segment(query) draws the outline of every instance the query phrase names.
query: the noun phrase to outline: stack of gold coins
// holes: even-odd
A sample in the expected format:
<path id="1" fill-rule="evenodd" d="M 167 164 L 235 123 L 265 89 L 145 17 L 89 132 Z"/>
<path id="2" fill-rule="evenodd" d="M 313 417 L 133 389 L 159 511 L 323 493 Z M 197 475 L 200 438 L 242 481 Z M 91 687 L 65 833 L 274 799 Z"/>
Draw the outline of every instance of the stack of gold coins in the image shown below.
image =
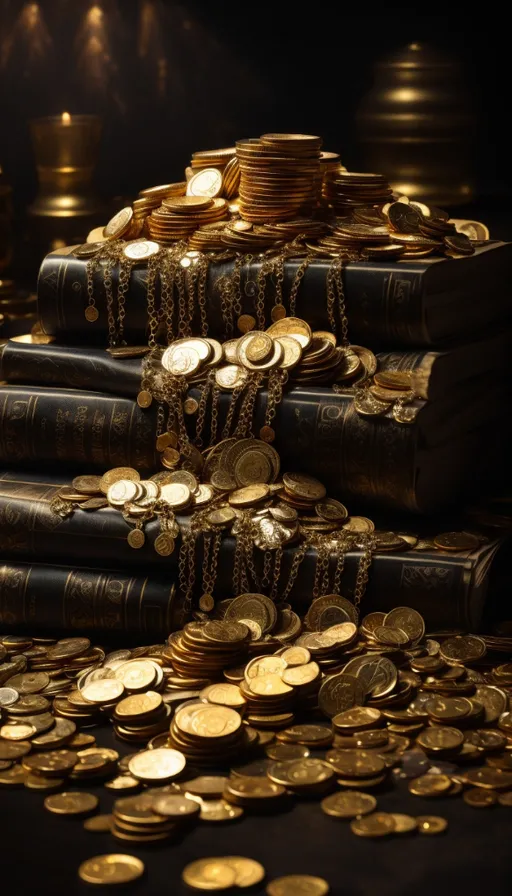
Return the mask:
<path id="1" fill-rule="evenodd" d="M 268 778 L 274 783 L 284 786 L 293 793 L 303 796 L 314 796 L 323 795 L 334 789 L 336 785 L 336 772 L 332 765 L 323 759 L 308 757 L 274 762 L 267 771 Z"/>
<path id="2" fill-rule="evenodd" d="M 195 173 L 200 170 L 213 167 L 218 169 L 223 172 L 230 160 L 236 156 L 236 147 L 229 147 L 213 150 L 207 150 L 197 151 L 192 154 L 190 165 L 192 172 Z"/>
<path id="3" fill-rule="evenodd" d="M 246 625 L 218 620 L 212 620 L 204 625 L 194 622 L 188 623 L 181 632 L 170 636 L 168 645 L 165 649 L 164 656 L 170 661 L 175 672 L 186 680 L 206 681 L 218 679 L 226 666 L 235 666 L 246 658 L 248 645 L 250 638 L 250 630 Z"/>
<path id="4" fill-rule="evenodd" d="M 186 186 L 185 182 L 161 185 L 144 189 L 139 192 L 138 198 L 132 204 L 133 212 L 132 227 L 130 231 L 130 238 L 135 238 L 143 233 L 146 219 L 151 212 L 159 207 L 164 199 L 185 196 Z"/>
<path id="5" fill-rule="evenodd" d="M 223 794 L 224 799 L 230 804 L 258 814 L 283 811 L 290 802 L 289 791 L 285 786 L 272 781 L 266 776 L 259 775 L 255 776 L 236 773 L 231 775 L 225 786 Z"/>
<path id="6" fill-rule="evenodd" d="M 112 716 L 116 735 L 121 739 L 131 742 L 144 742 L 168 728 L 169 720 L 171 711 L 169 706 L 164 704 L 161 694 L 156 691 L 149 690 L 143 693 L 133 694 L 122 699 L 116 706 Z"/>
<path id="7" fill-rule="evenodd" d="M 79 782 L 81 783 L 92 780 L 102 780 L 110 778 L 116 770 L 119 755 L 117 751 L 112 749 L 100 747 L 91 747 L 77 752 L 77 761 L 69 775 L 70 781 Z"/>
<path id="8" fill-rule="evenodd" d="M 218 341 L 210 338 L 177 338 L 164 352 L 161 359 L 161 363 L 165 370 L 175 376 L 184 376 L 191 382 L 201 381 L 209 370 L 217 365 L 222 358 L 222 346 Z"/>
<path id="9" fill-rule="evenodd" d="M 293 134 L 267 134 L 258 139 L 243 140 L 236 143 L 237 156 L 240 166 L 240 213 L 242 218 L 254 223 L 263 223 L 290 219 L 304 213 L 311 213 L 317 199 L 317 188 L 320 166 L 321 138 L 309 135 Z"/>
<path id="10" fill-rule="evenodd" d="M 207 765 L 222 764 L 228 762 L 248 749 L 250 745 L 258 740 L 256 732 L 244 727 L 241 715 L 237 710 L 230 707 L 199 702 L 188 702 L 177 709 L 171 724 L 169 743 L 182 753 L 193 765 Z"/>
<path id="11" fill-rule="evenodd" d="M 323 186 L 323 198 L 329 208 L 339 215 L 346 215 L 355 209 L 362 207 L 383 204 L 392 200 L 393 196 L 391 188 L 385 176 L 381 174 L 332 171 L 326 174 Z"/>
<path id="12" fill-rule="evenodd" d="M 291 371 L 291 377 L 298 383 L 304 383 L 320 385 L 335 382 L 352 382 L 366 375 L 366 370 L 362 361 L 358 354 L 349 347 L 336 346 L 336 336 L 326 331 L 313 332 L 311 343 L 304 351 L 297 366 Z"/>
<path id="13" fill-rule="evenodd" d="M 149 235 L 158 242 L 166 244 L 185 239 L 192 235 L 197 228 L 202 225 L 222 220 L 228 216 L 228 205 L 225 199 L 199 195 L 174 196 L 163 200 L 159 208 L 153 210 L 146 220 L 146 225 Z"/>
<path id="14" fill-rule="evenodd" d="M 141 795 L 118 799 L 114 804 L 111 832 L 117 839 L 143 844 L 160 842 L 174 839 L 192 826 L 199 816 L 200 808 L 197 803 L 181 794 L 179 790 L 168 792 L 174 785 L 169 787 L 151 788 Z"/>

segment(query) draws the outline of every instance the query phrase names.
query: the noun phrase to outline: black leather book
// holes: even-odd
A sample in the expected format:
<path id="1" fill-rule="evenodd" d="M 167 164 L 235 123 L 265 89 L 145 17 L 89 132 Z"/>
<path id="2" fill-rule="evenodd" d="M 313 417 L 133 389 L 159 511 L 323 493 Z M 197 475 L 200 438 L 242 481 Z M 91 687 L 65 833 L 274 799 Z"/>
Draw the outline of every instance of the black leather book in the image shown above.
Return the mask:
<path id="1" fill-rule="evenodd" d="M 343 276 L 350 337 L 353 342 L 377 349 L 410 347 L 438 348 L 455 341 L 460 342 L 477 337 L 481 331 L 510 317 L 510 299 L 512 275 L 512 244 L 494 241 L 476 249 L 474 256 L 458 259 L 435 257 L 395 262 L 359 262 L 346 265 Z M 75 257 L 72 246 L 48 255 L 41 266 L 38 284 L 38 308 L 43 331 L 63 342 L 106 345 L 108 335 L 106 297 L 102 270 L 94 275 L 94 298 L 100 317 L 93 323 L 86 321 L 84 313 L 88 303 L 86 270 L 87 260 Z M 224 288 L 233 270 L 233 262 L 210 262 L 206 287 L 207 335 L 219 338 L 232 334 L 225 332 L 229 326 L 235 334 L 238 314 L 255 312 L 260 264 L 255 263 L 242 267 L 240 283 L 240 309 L 222 312 Z M 329 317 L 326 285 L 330 261 L 314 260 L 308 266 L 298 290 L 294 312 L 317 329 L 332 329 Z M 132 270 L 126 305 L 125 335 L 133 344 L 145 342 L 147 324 L 146 267 L 142 264 Z M 200 332 L 199 305 L 191 290 L 191 281 L 185 277 L 184 323 L 194 332 Z M 284 271 L 283 302 L 290 311 L 290 291 L 301 260 L 286 262 Z M 270 311 L 276 299 L 276 279 L 268 275 L 265 291 L 265 324 L 270 324 Z M 113 268 L 113 289 L 116 296 L 119 271 Z M 176 294 L 174 325 L 177 334 L 178 299 Z M 156 306 L 160 301 L 160 283 L 156 278 Z M 339 329 L 339 315 L 334 311 L 334 327 Z"/>
<path id="2" fill-rule="evenodd" d="M 0 566 L 0 623 L 5 631 L 24 629 L 33 633 L 67 631 L 76 633 L 97 632 L 108 636 L 124 632 L 136 633 L 142 637 L 163 637 L 180 626 L 174 581 L 163 573 L 160 579 L 121 571 L 32 563 L 3 562 Z"/>
<path id="3" fill-rule="evenodd" d="M 486 483 L 495 468 L 502 432 L 504 396 L 496 382 L 478 381 L 470 386 L 463 384 L 443 402 L 417 402 L 418 414 L 413 424 L 399 424 L 391 417 L 362 417 L 354 409 L 352 396 L 317 387 L 290 389 L 279 404 L 274 425 L 283 470 L 298 470 L 318 477 L 334 495 L 352 503 L 368 502 L 372 508 L 381 507 L 427 513 L 452 503 L 469 483 L 474 493 Z M 0 387 L 0 463 L 36 469 L 66 466 L 89 471 L 103 471 L 113 466 L 131 465 L 145 475 L 161 468 L 156 448 L 157 406 L 142 410 L 134 400 L 101 393 L 69 389 L 4 385 Z M 261 392 L 256 403 L 254 433 L 263 424 L 267 395 Z M 225 392 L 220 401 L 218 433 L 222 430 L 231 395 Z"/>
<path id="4" fill-rule="evenodd" d="M 97 347 L 71 346 L 56 344 L 43 344 L 9 341 L 0 348 L 0 380 L 18 384 L 62 386 L 135 398 L 141 386 L 142 358 L 114 358 L 104 349 Z M 412 382 L 415 392 L 422 398 L 432 400 L 445 399 L 447 394 L 455 385 L 472 378 L 508 375 L 510 353 L 512 346 L 512 329 L 504 328 L 501 332 L 468 344 L 439 352 L 420 350 L 381 352 L 377 354 L 379 369 L 392 370 L 409 370 L 413 372 Z"/>
<path id="5" fill-rule="evenodd" d="M 43 482 L 41 476 L 6 471 L 0 474 L 0 547 L 4 565 L 0 567 L 0 624 L 4 628 L 24 625 L 42 629 L 120 630 L 150 632 L 164 637 L 174 624 L 182 624 L 180 594 L 173 597 L 172 582 L 177 580 L 178 547 L 171 557 L 160 557 L 152 547 L 159 530 L 157 521 L 150 521 L 145 528 L 146 544 L 136 551 L 125 541 L 130 528 L 119 512 L 107 507 L 93 512 L 78 510 L 63 520 L 50 510 L 50 502 L 62 483 L 70 483 L 70 477 L 54 476 Z M 413 606 L 424 615 L 429 629 L 458 628 L 476 630 L 480 623 L 495 564 L 506 549 L 500 537 L 492 537 L 476 551 L 449 554 L 433 550 L 374 554 L 361 611 L 387 610 L 400 605 Z M 308 550 L 288 600 L 301 613 L 309 606 L 313 589 L 316 558 L 314 550 Z M 215 594 L 219 599 L 233 595 L 231 580 L 235 541 L 227 536 L 221 545 Z M 341 592 L 351 600 L 353 596 L 359 559 L 357 551 L 346 555 Z M 285 549 L 279 582 L 282 590 L 286 585 L 296 548 Z M 197 544 L 196 599 L 201 593 L 202 543 Z M 434 535 L 449 522 L 434 522 L 422 522 L 423 535 Z M 387 516 L 377 521 L 381 528 L 389 528 L 393 521 Z M 255 550 L 255 567 L 261 572 L 263 555 Z"/>

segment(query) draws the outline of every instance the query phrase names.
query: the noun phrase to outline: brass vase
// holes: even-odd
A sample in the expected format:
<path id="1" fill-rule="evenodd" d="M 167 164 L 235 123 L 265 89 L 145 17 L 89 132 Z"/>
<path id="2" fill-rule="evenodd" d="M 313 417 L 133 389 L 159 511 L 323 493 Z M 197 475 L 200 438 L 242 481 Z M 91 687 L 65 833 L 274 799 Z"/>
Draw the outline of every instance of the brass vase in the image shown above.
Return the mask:
<path id="1" fill-rule="evenodd" d="M 376 63 L 375 84 L 360 104 L 357 119 L 358 135 L 365 169 L 385 173 L 394 189 L 413 198 L 444 207 L 457 206 L 472 201 L 474 194 L 472 146 L 476 125 L 467 88 L 464 82 L 462 69 L 459 63 L 423 45 L 413 43 L 389 58 Z"/>

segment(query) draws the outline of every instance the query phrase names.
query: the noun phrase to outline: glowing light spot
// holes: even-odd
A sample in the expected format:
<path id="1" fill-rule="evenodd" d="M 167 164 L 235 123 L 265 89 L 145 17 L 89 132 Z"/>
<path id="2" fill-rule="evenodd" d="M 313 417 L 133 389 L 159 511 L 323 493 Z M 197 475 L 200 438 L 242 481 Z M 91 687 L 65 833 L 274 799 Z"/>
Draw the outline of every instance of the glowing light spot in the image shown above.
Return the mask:
<path id="1" fill-rule="evenodd" d="M 61 122 L 63 126 L 70 126 L 71 124 L 71 115 L 67 112 L 63 112 L 61 118 Z"/>

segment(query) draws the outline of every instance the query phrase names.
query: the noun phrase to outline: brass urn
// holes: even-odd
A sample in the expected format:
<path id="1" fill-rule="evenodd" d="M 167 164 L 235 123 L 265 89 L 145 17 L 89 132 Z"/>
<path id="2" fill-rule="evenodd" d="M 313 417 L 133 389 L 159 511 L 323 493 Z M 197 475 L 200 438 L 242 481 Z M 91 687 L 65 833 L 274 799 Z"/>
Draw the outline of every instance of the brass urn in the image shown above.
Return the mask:
<path id="1" fill-rule="evenodd" d="M 473 144 L 476 125 L 461 65 L 456 61 L 418 43 L 412 43 L 403 50 L 376 64 L 375 84 L 360 104 L 357 119 L 358 133 L 365 169 L 385 173 L 394 189 L 410 197 L 444 207 L 457 206 L 471 201 L 474 196 L 473 163 Z"/>

